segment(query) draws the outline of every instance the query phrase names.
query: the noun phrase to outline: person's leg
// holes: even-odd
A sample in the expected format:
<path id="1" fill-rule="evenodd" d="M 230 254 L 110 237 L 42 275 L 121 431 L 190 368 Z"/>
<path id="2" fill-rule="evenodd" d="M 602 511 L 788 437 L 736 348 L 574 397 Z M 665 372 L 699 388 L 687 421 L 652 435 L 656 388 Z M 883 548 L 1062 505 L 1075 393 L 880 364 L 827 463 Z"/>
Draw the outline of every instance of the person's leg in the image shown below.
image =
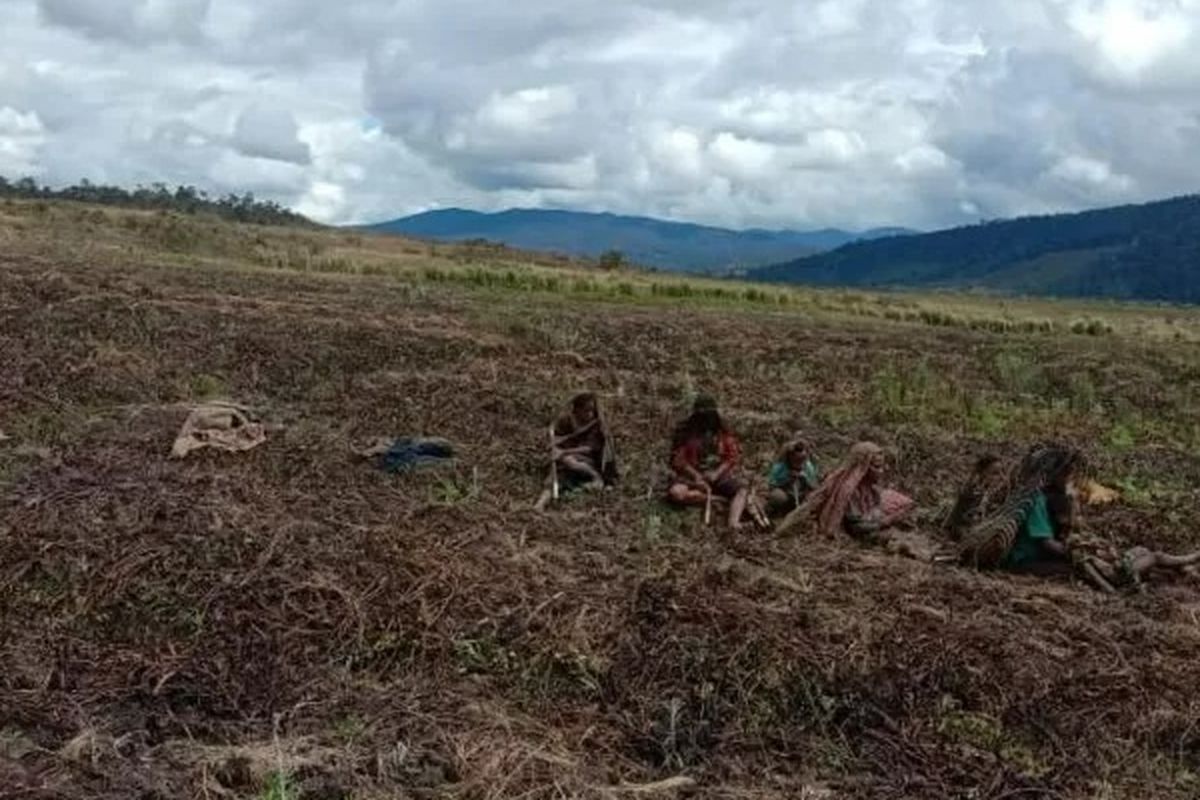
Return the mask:
<path id="1" fill-rule="evenodd" d="M 774 488 L 768 492 L 766 500 L 766 509 L 769 516 L 776 517 L 783 516 L 795 509 L 797 507 L 793 495 L 782 489 L 778 488 Z"/>
<path id="2" fill-rule="evenodd" d="M 1200 563 L 1200 552 L 1190 553 L 1192 554 L 1180 555 L 1175 555 L 1164 553 L 1152 553 L 1155 562 L 1152 566 L 1176 569 Z"/>
<path id="3" fill-rule="evenodd" d="M 600 473 L 589 460 L 581 456 L 572 455 L 562 456 L 559 463 L 562 467 L 580 477 L 582 483 L 603 483 L 603 478 Z"/>
<path id="4" fill-rule="evenodd" d="M 708 496 L 706 492 L 695 489 L 684 483 L 673 483 L 668 490 L 668 499 L 673 503 L 683 506 L 702 506 L 706 504 Z"/>
<path id="5" fill-rule="evenodd" d="M 745 488 L 739 487 L 730 502 L 728 521 L 729 527 L 735 531 L 741 530 L 742 526 L 742 517 L 745 511 L 749 498 L 749 490 Z"/>

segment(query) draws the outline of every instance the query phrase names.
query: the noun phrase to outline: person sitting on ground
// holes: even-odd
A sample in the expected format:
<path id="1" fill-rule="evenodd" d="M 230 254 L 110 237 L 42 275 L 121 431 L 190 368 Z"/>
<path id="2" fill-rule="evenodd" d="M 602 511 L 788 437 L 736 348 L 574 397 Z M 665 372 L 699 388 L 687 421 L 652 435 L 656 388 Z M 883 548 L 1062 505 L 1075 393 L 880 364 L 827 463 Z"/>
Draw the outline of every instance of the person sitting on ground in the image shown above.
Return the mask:
<path id="1" fill-rule="evenodd" d="M 729 503 L 728 523 L 731 529 L 740 531 L 749 496 L 748 488 L 739 481 L 736 473 L 741 457 L 741 448 L 737 438 L 721 417 L 715 399 L 707 394 L 696 397 L 691 415 L 678 425 L 673 436 L 670 465 L 672 472 L 672 479 L 668 491 L 668 500 L 680 506 L 708 506 L 715 497 Z"/>
<path id="2" fill-rule="evenodd" d="M 1072 479 L 1083 464 L 1082 454 L 1076 449 L 1052 443 L 1034 445 L 1016 469 L 1000 501 L 961 533 L 960 560 L 977 567 L 998 567 L 1015 572 L 1048 576 L 1073 574 L 1075 567 L 1067 542 L 1077 520 L 1076 503 L 1071 485 Z"/>
<path id="3" fill-rule="evenodd" d="M 596 489 L 615 484 L 618 476 L 617 464 L 611 438 L 596 395 L 590 392 L 574 395 L 568 407 L 551 427 L 551 452 L 552 464 L 546 487 L 534 507 L 542 512 L 554 498 L 556 482 L 559 494 L 584 489 Z"/>
<path id="4" fill-rule="evenodd" d="M 1135 546 L 1119 554 L 1111 548 L 1106 548 L 1103 555 L 1087 555 L 1082 560 L 1082 567 L 1086 578 L 1096 587 L 1107 593 L 1116 593 L 1123 590 L 1143 591 L 1146 579 L 1160 579 L 1170 575 L 1186 574 L 1196 575 L 1195 565 L 1200 564 L 1200 552 L 1183 555 L 1175 555 L 1152 550 L 1143 546 Z"/>
<path id="5" fill-rule="evenodd" d="M 782 516 L 796 509 L 819 484 L 819 474 L 815 464 L 811 457 L 811 448 L 801 435 L 796 434 L 781 450 L 777 459 L 770 467 L 767 478 L 768 487 L 767 504 L 767 514 L 773 517 Z"/>
<path id="6" fill-rule="evenodd" d="M 996 509 L 998 503 L 1003 500 L 1008 488 L 1008 478 L 1002 460 L 994 454 L 986 454 L 976 461 L 970 477 L 958 492 L 955 503 L 946 520 L 945 531 L 952 541 L 960 541 L 964 533 Z"/>
<path id="7" fill-rule="evenodd" d="M 777 530 L 783 534 L 809 520 L 815 520 L 818 531 L 832 538 L 842 531 L 860 540 L 885 542 L 890 538 L 891 530 L 911 513 L 915 505 L 912 499 L 895 490 L 883 488 L 882 482 L 886 474 L 886 457 L 882 448 L 872 442 L 860 442 L 852 447 L 846 460 L 838 469 L 828 475 L 800 506 L 783 519 Z"/>

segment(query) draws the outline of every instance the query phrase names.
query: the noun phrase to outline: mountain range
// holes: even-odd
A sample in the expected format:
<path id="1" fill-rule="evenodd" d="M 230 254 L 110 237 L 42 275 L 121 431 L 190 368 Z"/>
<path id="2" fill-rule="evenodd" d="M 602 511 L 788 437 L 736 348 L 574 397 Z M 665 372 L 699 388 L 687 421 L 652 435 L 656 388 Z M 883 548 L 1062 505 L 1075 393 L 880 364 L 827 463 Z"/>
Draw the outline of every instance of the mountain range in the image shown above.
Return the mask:
<path id="1" fill-rule="evenodd" d="M 620 251 L 627 260 L 641 266 L 684 272 L 719 273 L 738 272 L 836 248 L 853 241 L 909 233 L 901 228 L 878 229 L 859 233 L 835 229 L 808 231 L 780 230 L 736 230 L 640 217 L 555 210 L 514 209 L 491 214 L 459 209 L 443 209 L 363 227 L 370 231 L 446 241 L 487 240 L 518 248 L 594 258 L 609 250 Z"/>
<path id="2" fill-rule="evenodd" d="M 1051 296 L 1094 297 L 1200 303 L 1200 196 L 1192 195 L 1143 204 L 984 223 L 924 234 L 851 243 L 834 250 L 751 271 L 751 279 L 823 285 L 890 287 L 944 287 Z"/>

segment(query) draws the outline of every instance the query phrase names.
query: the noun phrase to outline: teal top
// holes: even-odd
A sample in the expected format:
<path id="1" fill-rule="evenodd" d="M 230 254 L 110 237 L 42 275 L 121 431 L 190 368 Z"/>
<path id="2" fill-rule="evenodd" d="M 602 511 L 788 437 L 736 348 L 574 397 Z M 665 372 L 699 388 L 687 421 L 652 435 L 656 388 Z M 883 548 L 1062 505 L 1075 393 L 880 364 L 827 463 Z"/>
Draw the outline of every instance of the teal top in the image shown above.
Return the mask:
<path id="1" fill-rule="evenodd" d="M 1015 542 L 1005 560 L 1005 567 L 1018 567 L 1037 560 L 1041 552 L 1041 542 L 1054 538 L 1055 533 L 1046 498 L 1043 493 L 1039 492 L 1029 513 L 1020 528 Z"/>
<path id="2" fill-rule="evenodd" d="M 767 479 L 770 488 L 790 490 L 795 479 L 787 463 L 777 460 L 770 468 Z M 819 475 L 816 467 L 812 459 L 807 459 L 801 471 L 799 478 L 808 490 L 815 489 L 819 483 Z"/>

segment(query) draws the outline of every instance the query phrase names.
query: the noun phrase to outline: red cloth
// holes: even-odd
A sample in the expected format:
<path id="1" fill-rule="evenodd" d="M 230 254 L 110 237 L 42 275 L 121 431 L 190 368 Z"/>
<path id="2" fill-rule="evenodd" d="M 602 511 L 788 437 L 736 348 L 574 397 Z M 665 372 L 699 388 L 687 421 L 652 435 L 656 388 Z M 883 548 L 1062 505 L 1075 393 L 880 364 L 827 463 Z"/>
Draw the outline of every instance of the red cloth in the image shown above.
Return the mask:
<path id="1" fill-rule="evenodd" d="M 703 436 L 693 436 L 676 448 L 672 454 L 671 465 L 676 472 L 682 475 L 686 467 L 690 467 L 699 471 L 703 471 L 701 464 L 705 440 Z M 716 435 L 717 454 L 723 467 L 727 465 L 731 467 L 737 466 L 741 457 L 741 447 L 735 435 L 729 431 L 722 431 Z"/>

